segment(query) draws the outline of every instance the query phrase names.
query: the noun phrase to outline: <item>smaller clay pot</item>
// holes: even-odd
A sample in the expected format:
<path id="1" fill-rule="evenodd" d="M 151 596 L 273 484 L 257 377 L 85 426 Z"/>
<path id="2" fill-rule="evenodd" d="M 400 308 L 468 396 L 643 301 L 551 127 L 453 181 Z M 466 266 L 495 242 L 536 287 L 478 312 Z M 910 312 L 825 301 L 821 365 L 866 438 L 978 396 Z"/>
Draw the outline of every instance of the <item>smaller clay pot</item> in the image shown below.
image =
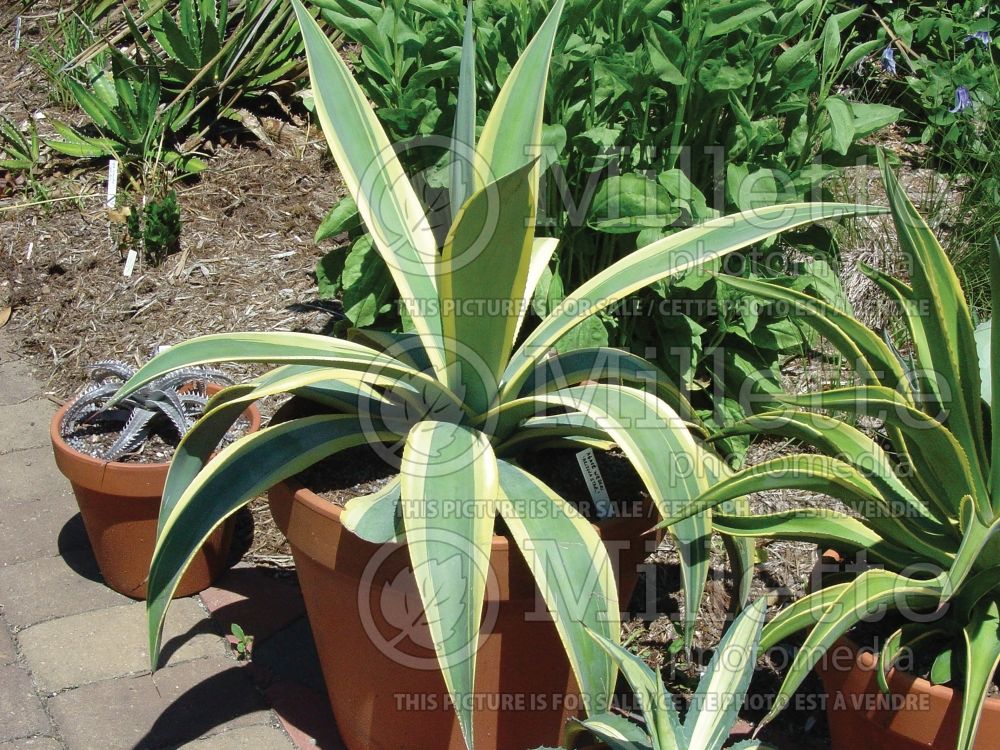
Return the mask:
<path id="1" fill-rule="evenodd" d="M 68 404 L 58 410 L 50 425 L 50 435 L 57 467 L 70 482 L 100 571 L 107 585 L 121 594 L 137 599 L 145 599 L 147 578 L 155 542 L 160 503 L 170 463 L 143 464 L 104 461 L 79 452 L 69 446 L 61 436 L 61 426 Z M 188 596 L 208 588 L 227 568 L 233 527 L 230 519 L 212 534 L 193 560 L 174 594 L 175 598 Z M 254 406 L 244 413 L 250 421 L 250 432 L 260 428 L 260 414 Z M 208 385 L 210 394 L 222 389 L 216 385 Z"/>

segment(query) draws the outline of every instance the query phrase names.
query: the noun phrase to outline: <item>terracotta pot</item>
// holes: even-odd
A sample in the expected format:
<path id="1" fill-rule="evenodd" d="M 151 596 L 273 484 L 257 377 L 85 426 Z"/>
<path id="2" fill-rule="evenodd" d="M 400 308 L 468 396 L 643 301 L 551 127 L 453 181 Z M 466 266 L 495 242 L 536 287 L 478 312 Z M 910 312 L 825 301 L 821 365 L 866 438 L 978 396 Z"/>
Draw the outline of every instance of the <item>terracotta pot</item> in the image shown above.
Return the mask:
<path id="1" fill-rule="evenodd" d="M 76 451 L 63 440 L 60 428 L 68 403 L 58 410 L 50 425 L 50 436 L 58 468 L 70 482 L 100 571 L 107 585 L 121 594 L 138 599 L 145 599 L 148 572 L 154 546 L 160 502 L 170 463 L 143 464 L 104 461 Z M 215 531 L 195 557 L 179 584 L 175 598 L 187 596 L 204 590 L 227 569 L 233 525 L 229 520 Z M 254 406 L 244 414 L 251 421 L 250 431 L 259 430 L 260 414 Z M 209 385 L 209 393 L 219 392 L 221 386 Z"/>
<path id="2" fill-rule="evenodd" d="M 816 667 L 827 694 L 827 713 L 834 750 L 955 750 L 963 695 L 948 687 L 932 685 L 929 681 L 895 669 L 891 670 L 888 679 L 891 695 L 883 694 L 877 682 L 877 655 L 869 649 L 862 649 L 848 638 L 840 638 Z M 1000 699 L 990 698 L 985 702 L 974 750 L 995 750 L 1000 732 Z M 830 550 L 822 554 L 828 563 L 838 564 L 844 560 L 838 552 Z M 817 570 L 812 580 L 819 581 Z"/>
<path id="3" fill-rule="evenodd" d="M 948 687 L 932 685 L 929 681 L 895 670 L 889 674 L 890 697 L 881 693 L 876 676 L 877 656 L 846 639 L 840 639 L 817 668 L 827 693 L 827 709 L 834 750 L 952 750 L 956 747 L 962 695 Z M 1000 700 L 991 697 L 984 705 L 975 750 L 995 750 L 1000 732 Z"/>
<path id="4" fill-rule="evenodd" d="M 464 750 L 465 746 L 430 642 L 420 600 L 408 570 L 408 555 L 404 545 L 367 543 L 345 530 L 340 522 L 341 509 L 291 481 L 274 487 L 268 496 L 275 520 L 290 542 L 336 723 L 349 750 Z M 477 750 L 511 750 L 558 744 L 564 721 L 582 708 L 577 687 L 553 622 L 548 617 L 531 574 L 515 545 L 503 536 L 494 536 L 484 617 L 477 659 L 475 733 Z M 649 553 L 641 534 L 653 524 L 646 508 L 643 513 L 602 523 L 599 529 L 617 563 L 620 600 L 627 602 L 637 579 L 639 566 Z M 401 620 L 416 623 L 409 631 L 399 629 Z"/>

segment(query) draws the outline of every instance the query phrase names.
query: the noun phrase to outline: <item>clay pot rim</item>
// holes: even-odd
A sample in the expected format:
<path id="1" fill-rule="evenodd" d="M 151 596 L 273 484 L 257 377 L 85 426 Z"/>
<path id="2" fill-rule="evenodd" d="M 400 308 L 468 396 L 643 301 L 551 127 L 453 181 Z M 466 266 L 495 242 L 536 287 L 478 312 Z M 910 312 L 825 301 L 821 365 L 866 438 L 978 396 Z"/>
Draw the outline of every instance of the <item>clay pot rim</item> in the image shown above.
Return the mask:
<path id="1" fill-rule="evenodd" d="M 56 450 L 72 457 L 73 461 L 84 466 L 91 471 L 109 471 L 129 473 L 138 473 L 154 470 L 162 470 L 170 466 L 171 461 L 157 462 L 125 462 L 104 460 L 79 451 L 70 445 L 61 434 L 61 426 L 64 415 L 76 399 L 74 398 L 66 401 L 55 413 L 49 427 L 50 439 Z M 255 404 L 250 404 L 243 413 L 249 417 L 250 423 L 248 434 L 260 430 L 261 418 L 259 410 Z M 225 387 L 216 383 L 209 383 L 206 387 L 210 396 L 220 391 Z"/>
<path id="2" fill-rule="evenodd" d="M 294 478 L 289 478 L 278 484 L 283 484 L 290 490 L 295 500 L 321 515 L 331 518 L 342 527 L 341 517 L 344 507 L 325 499 L 317 493 L 310 489 Z M 516 548 L 516 544 L 512 544 L 513 540 L 502 534 L 493 534 L 492 551 L 499 553 L 507 553 L 512 549 Z M 627 522 L 632 519 L 615 516 L 605 520 L 599 524 L 591 522 L 591 526 L 603 537 L 602 531 Z M 344 527 L 345 531 L 352 533 Z"/>

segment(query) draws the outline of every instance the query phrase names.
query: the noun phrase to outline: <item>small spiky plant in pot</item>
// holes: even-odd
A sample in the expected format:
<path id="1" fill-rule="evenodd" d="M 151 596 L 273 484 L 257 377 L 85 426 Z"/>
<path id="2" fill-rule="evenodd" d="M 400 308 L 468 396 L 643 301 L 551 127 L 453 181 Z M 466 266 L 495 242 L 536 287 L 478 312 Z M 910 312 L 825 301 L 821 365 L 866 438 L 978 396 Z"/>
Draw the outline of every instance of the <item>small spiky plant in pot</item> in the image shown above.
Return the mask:
<path id="1" fill-rule="evenodd" d="M 108 587 L 133 598 L 145 598 L 148 568 L 156 535 L 158 516 L 171 455 L 175 447 L 203 413 L 209 397 L 231 381 L 219 371 L 203 367 L 182 368 L 164 374 L 116 404 L 109 404 L 113 395 L 136 371 L 124 362 L 102 361 L 87 368 L 92 382 L 54 415 L 49 429 L 57 467 L 70 482 L 97 564 Z M 186 596 L 204 589 L 227 568 L 232 525 L 221 528 L 196 550 L 193 564 L 174 595 Z M 259 414 L 255 408 L 243 412 L 223 439 L 227 443 L 259 427 Z"/>
<path id="2" fill-rule="evenodd" d="M 167 446 L 178 443 L 202 414 L 209 398 L 208 384 L 229 385 L 232 381 L 223 373 L 215 369 L 200 367 L 183 368 L 167 374 L 146 385 L 110 408 L 106 404 L 122 385 L 135 374 L 136 369 L 124 362 L 109 360 L 95 363 L 86 369 L 92 382 L 71 403 L 62 418 L 60 428 L 62 436 L 71 447 L 83 453 L 108 461 L 118 461 L 142 456 L 144 447 L 159 435 Z"/>

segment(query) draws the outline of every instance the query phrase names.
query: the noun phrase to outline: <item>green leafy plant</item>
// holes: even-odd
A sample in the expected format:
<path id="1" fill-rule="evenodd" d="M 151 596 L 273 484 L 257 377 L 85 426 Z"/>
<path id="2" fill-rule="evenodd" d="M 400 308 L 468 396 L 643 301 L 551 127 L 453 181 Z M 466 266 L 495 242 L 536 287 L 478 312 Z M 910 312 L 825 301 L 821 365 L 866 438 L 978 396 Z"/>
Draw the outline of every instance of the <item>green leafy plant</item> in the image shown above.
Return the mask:
<path id="1" fill-rule="evenodd" d="M 222 361 L 253 361 L 284 365 L 268 374 L 219 394 L 176 452 L 164 492 L 158 539 L 148 581 L 149 643 L 155 665 L 166 608 L 186 565 L 211 529 L 259 493 L 326 457 L 361 444 L 377 446 L 398 457 L 401 472 L 379 493 L 350 501 L 341 515 L 343 526 L 371 542 L 405 539 L 441 669 L 468 746 L 473 748 L 471 704 L 462 698 L 473 691 L 476 661 L 469 648 L 480 625 L 492 535 L 499 520 L 525 558 L 554 617 L 590 714 L 607 710 L 617 668 L 584 627 L 615 641 L 619 636 L 619 601 L 607 553 L 595 529 L 569 504 L 518 464 L 518 455 L 542 442 L 621 447 L 662 513 L 669 513 L 675 502 L 698 495 L 727 470 L 722 462 L 698 443 L 687 425 L 699 421 L 681 394 L 649 363 L 627 352 L 596 347 L 548 357 L 553 346 L 574 327 L 637 289 L 795 227 L 819 220 L 880 210 L 856 206 L 796 204 L 729 216 L 652 243 L 598 274 L 572 293 L 515 348 L 528 300 L 557 243 L 534 234 L 545 80 L 563 3 L 557 2 L 507 78 L 478 137 L 473 135 L 475 76 L 463 64 L 453 152 L 462 156 L 448 189 L 455 216 L 442 246 L 371 107 L 341 57 L 297 0 L 295 6 L 305 42 L 317 113 L 338 166 L 378 250 L 401 292 L 415 332 L 403 336 L 359 330 L 352 341 L 299 333 L 213 334 L 176 345 L 144 366 L 115 398 L 121 398 L 176 367 Z M 294 393 L 333 408 L 333 412 L 289 420 L 239 441 L 209 460 L 220 437 L 248 402 L 277 393 Z M 681 551 L 688 643 L 708 572 L 711 516 L 699 515 L 670 530 Z M 573 594 L 549 580 L 546 565 L 557 559 L 565 566 Z M 745 582 L 753 545 L 737 542 L 734 565 Z M 675 460 L 694 469 L 674 470 Z M 472 50 L 471 30 L 462 45 Z"/>
<path id="2" fill-rule="evenodd" d="M 7 173 L 15 176 L 7 182 L 21 182 L 40 198 L 44 198 L 46 194 L 45 189 L 39 181 L 39 174 L 42 164 L 41 141 L 38 134 L 37 124 L 33 118 L 28 118 L 26 132 L 8 119 L 0 115 L 0 174 Z"/>
<path id="3" fill-rule="evenodd" d="M 763 299 L 789 305 L 797 319 L 821 332 L 855 366 L 859 384 L 811 395 L 781 397 L 790 408 L 752 416 L 730 431 L 784 435 L 813 447 L 818 453 L 779 458 L 750 467 L 719 483 L 668 523 L 731 498 L 764 489 L 799 488 L 831 494 L 846 503 L 857 516 L 833 511 L 799 510 L 741 519 L 713 518 L 717 528 L 727 533 L 810 540 L 849 553 L 861 550 L 876 565 L 845 582 L 832 582 L 783 610 L 764 631 L 765 649 L 804 627 L 810 629 L 780 691 L 771 719 L 835 640 L 882 607 L 920 614 L 890 636 L 880 654 L 879 676 L 883 690 L 889 690 L 884 677 L 903 649 L 935 656 L 931 677 L 936 682 L 952 681 L 964 692 L 957 748 L 972 749 L 981 711 L 1000 656 L 1000 592 L 997 588 L 1000 546 L 1000 439 L 1000 410 L 990 409 L 982 397 L 988 391 L 996 403 L 1000 379 L 987 365 L 981 372 L 992 379 L 983 387 L 973 321 L 956 275 L 938 241 L 902 190 L 895 175 L 883 163 L 883 173 L 902 252 L 912 275 L 909 284 L 868 267 L 865 272 L 898 304 L 907 325 L 912 355 L 898 360 L 895 348 L 851 317 L 813 298 L 764 281 L 726 280 Z M 884 437 L 873 440 L 850 423 L 813 410 L 875 417 L 882 422 Z M 993 304 L 1000 295 L 1000 245 L 993 244 Z M 997 351 L 996 329 L 981 328 L 978 351 Z"/>
<path id="4" fill-rule="evenodd" d="M 68 83 L 73 78 L 67 74 L 67 68 L 75 58 L 93 45 L 109 28 L 109 12 L 115 3 L 110 1 L 81 0 L 68 6 L 58 6 L 52 19 L 43 16 L 39 21 L 43 38 L 29 50 L 29 56 L 42 71 L 49 84 L 47 91 L 50 100 L 65 109 L 70 109 L 78 106 L 77 101 Z M 94 59 L 95 64 L 104 65 L 107 61 L 107 54 L 103 53 Z"/>
<path id="5" fill-rule="evenodd" d="M 897 119 L 900 109 L 848 100 L 838 86 L 860 60 L 877 49 L 877 41 L 856 45 L 855 25 L 864 8 L 832 14 L 833 4 L 818 0 L 711 2 L 699 0 L 612 3 L 571 0 L 555 48 L 543 131 L 540 227 L 561 238 L 561 247 L 538 284 L 526 327 L 530 328 L 572 290 L 636 248 L 730 210 L 826 197 L 821 185 L 844 165 L 874 154 L 864 139 Z M 734 373 L 769 373 L 759 387 L 777 391 L 779 361 L 814 344 L 774 308 L 760 315 L 751 299 L 716 283 L 714 274 L 696 271 L 650 286 L 630 301 L 580 325 L 557 346 L 614 345 L 642 354 L 655 348 L 657 364 L 692 391 L 695 404 L 705 419 L 718 425 L 740 409 L 738 395 L 726 389 Z M 434 149 L 411 146 L 425 136 L 441 136 L 453 129 L 456 95 L 452 73 L 458 71 L 461 30 L 444 2 L 384 3 L 374 0 L 318 0 L 323 18 L 360 46 L 352 59 L 358 79 L 394 143 L 406 144 L 400 157 L 407 169 L 423 174 L 423 199 L 435 216 L 448 217 L 445 187 L 452 157 Z M 346 317 L 355 325 L 406 331 L 409 321 L 394 314 L 395 289 L 348 195 L 320 225 L 317 241 L 348 231 L 347 241 L 323 259 L 317 269 L 321 295 L 343 298 Z M 780 280 L 837 301 L 841 296 L 835 273 L 836 244 L 824 227 L 814 228 L 771 242 L 729 269 L 744 276 Z M 500 88 L 548 3 L 484 0 L 475 4 L 476 72 L 488 95 Z M 809 263 L 791 263 L 786 259 L 791 245 L 813 257 Z M 735 439 L 723 447 L 738 460 L 745 446 Z M 447 218 L 431 221 L 446 230 Z"/>
<path id="6" fill-rule="evenodd" d="M 665 687 L 661 677 L 640 658 L 616 643 L 596 634 L 590 634 L 614 660 L 636 695 L 644 722 L 641 726 L 615 713 L 605 713 L 582 721 L 572 720 L 568 725 L 564 742 L 565 750 L 574 750 L 588 734 L 596 737 L 612 750 L 722 750 L 731 733 L 744 702 L 757 659 L 757 650 L 766 614 L 766 602 L 758 599 L 734 621 L 717 648 L 692 698 L 692 705 L 682 722 L 675 706 L 675 699 Z M 730 750 L 757 750 L 766 747 L 753 739 L 730 745 Z"/>
<path id="7" fill-rule="evenodd" d="M 128 231 L 132 242 L 141 248 L 144 258 L 154 266 L 161 264 L 168 255 L 178 251 L 180 247 L 181 217 L 176 191 L 172 190 L 161 198 L 148 200 L 141 210 L 137 207 L 131 210 L 128 219 Z"/>
<path id="8" fill-rule="evenodd" d="M 78 158 L 113 158 L 141 176 L 152 173 L 160 163 L 184 173 L 197 173 L 205 168 L 204 162 L 195 157 L 182 154 L 175 144 L 175 125 L 184 114 L 181 107 L 160 106 L 161 84 L 157 68 L 137 54 L 134 62 L 112 48 L 110 69 L 105 71 L 92 64 L 86 84 L 71 79 L 65 83 L 89 118 L 98 135 L 89 135 L 53 118 L 51 122 L 59 137 L 47 140 L 47 145 L 59 152 Z"/>
<path id="9" fill-rule="evenodd" d="M 147 57 L 161 67 L 161 78 L 164 89 L 179 101 L 189 97 L 195 102 L 181 118 L 183 122 L 195 117 L 196 130 L 210 126 L 220 117 L 230 116 L 237 102 L 265 95 L 277 82 L 297 72 L 301 65 L 301 37 L 295 24 L 290 5 L 272 0 L 242 0 L 231 7 L 229 0 L 180 0 L 146 16 L 146 25 L 162 52 L 162 56 L 149 44 L 137 27 L 133 29 L 133 37 L 143 48 Z"/>
<path id="10" fill-rule="evenodd" d="M 252 654 L 254 640 L 254 636 L 246 634 L 243 628 L 236 623 L 232 623 L 231 628 L 231 634 L 233 637 L 233 645 L 239 659 L 249 659 Z"/>

